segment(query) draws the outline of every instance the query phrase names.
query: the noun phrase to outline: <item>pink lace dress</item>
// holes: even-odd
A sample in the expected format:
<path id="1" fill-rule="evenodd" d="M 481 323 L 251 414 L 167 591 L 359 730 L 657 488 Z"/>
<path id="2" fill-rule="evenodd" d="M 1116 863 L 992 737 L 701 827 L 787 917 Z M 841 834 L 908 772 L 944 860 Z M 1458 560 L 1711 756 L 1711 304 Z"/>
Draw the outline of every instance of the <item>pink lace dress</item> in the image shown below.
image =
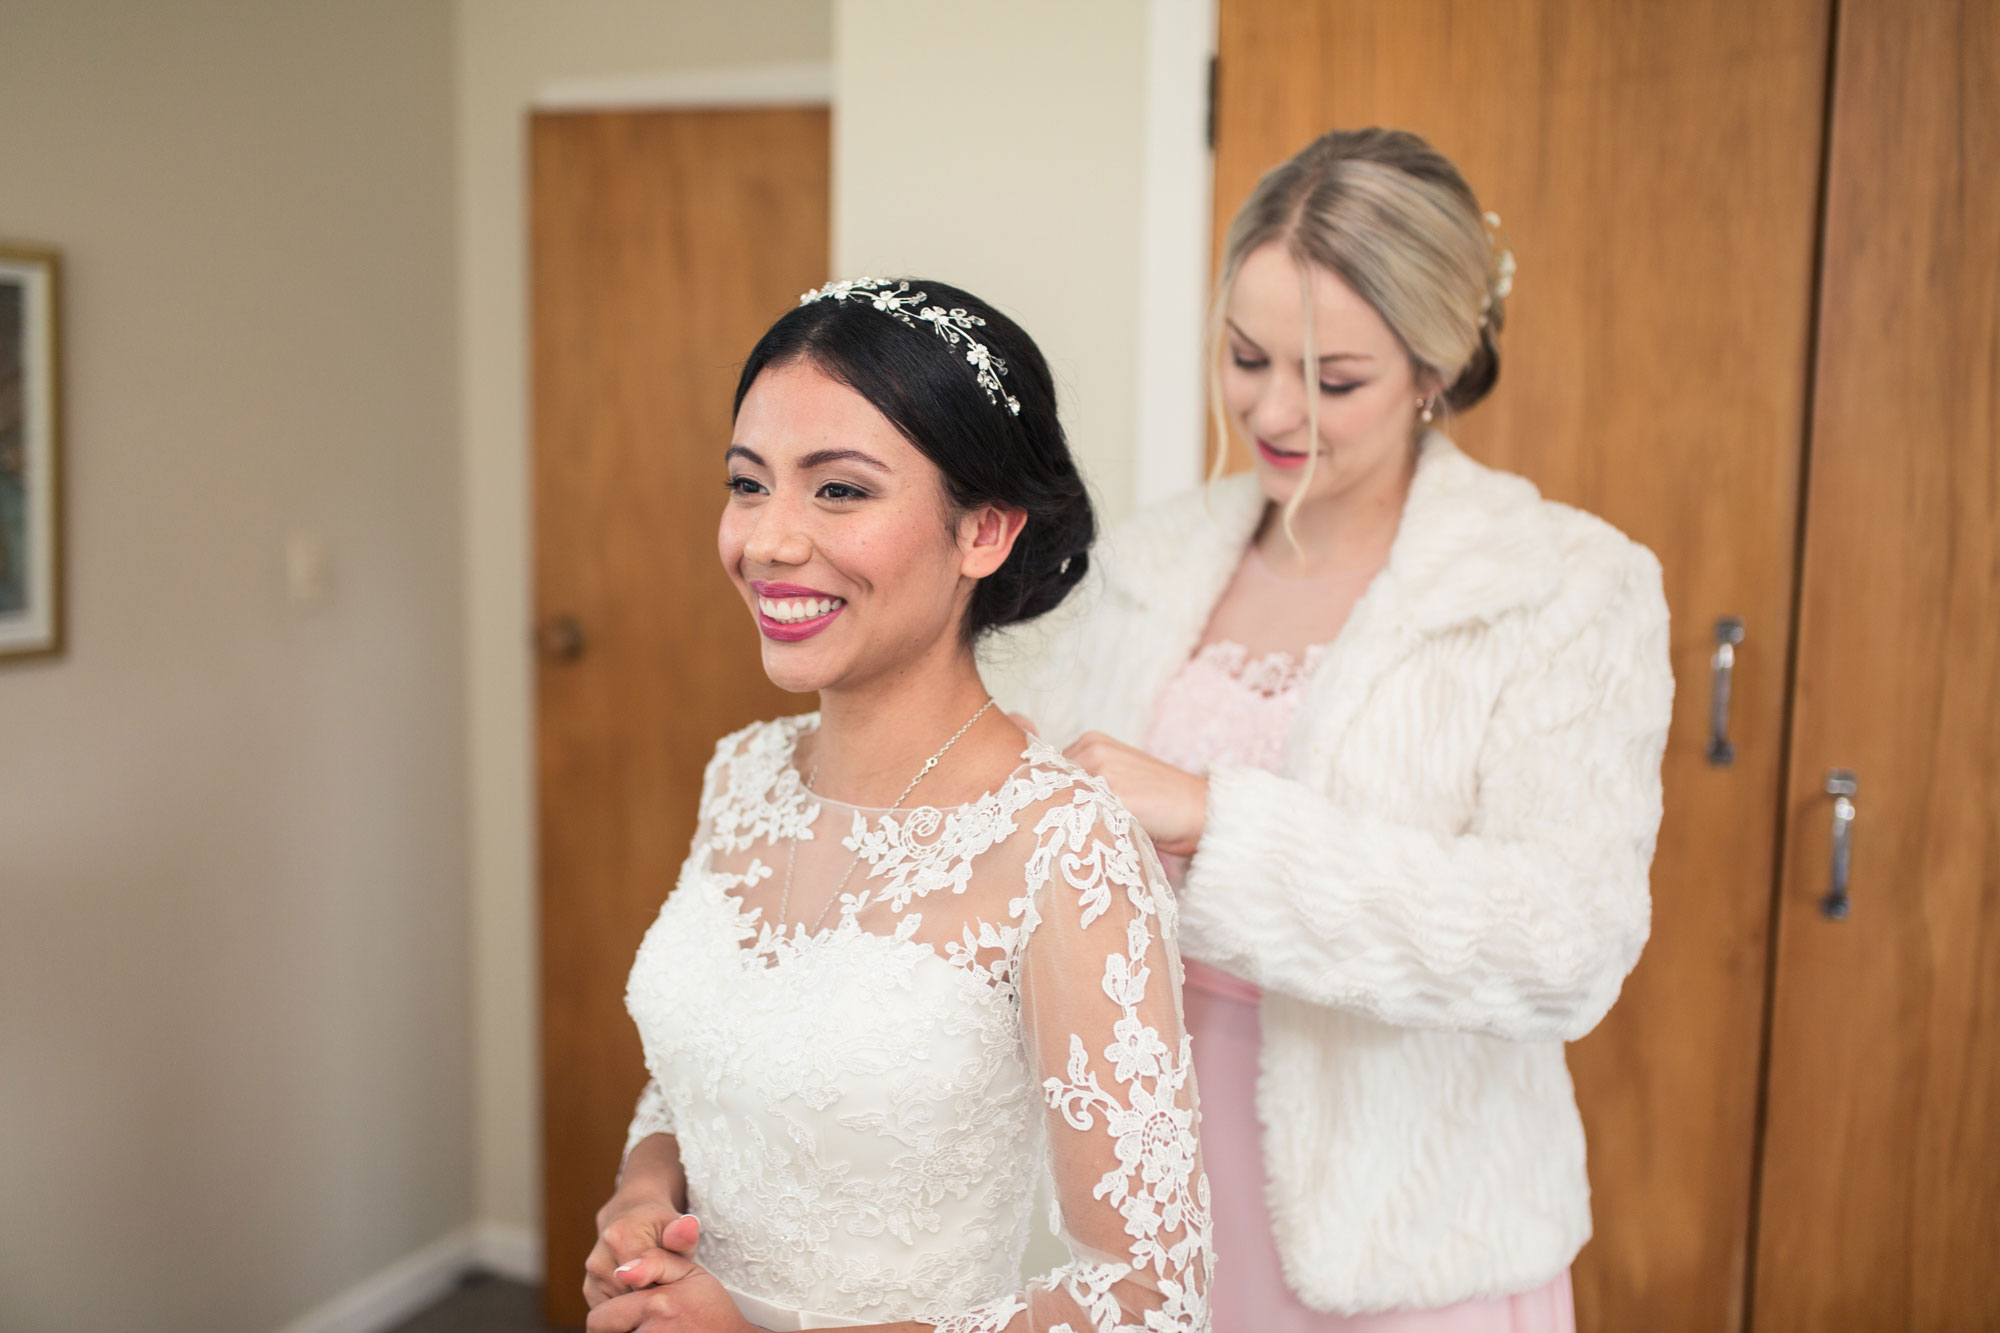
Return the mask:
<path id="1" fill-rule="evenodd" d="M 1574 1333 L 1574 1318 L 1568 1273 L 1532 1293 L 1465 1302 L 1442 1309 L 1347 1315 L 1316 1311 L 1301 1304 L 1284 1280 L 1265 1201 L 1262 1131 L 1255 1104 L 1259 1068 L 1261 991 L 1256 985 L 1186 958 L 1184 1007 L 1201 1101 L 1200 1142 L 1211 1186 L 1212 1228 L 1218 1265 L 1208 1292 L 1216 1333 Z M 1282 651 L 1254 656 L 1240 644 L 1221 640 L 1201 647 L 1160 696 L 1146 747 L 1154 756 L 1198 774 L 1219 763 L 1282 770 L 1284 737 L 1323 649 L 1308 648 L 1300 659 Z M 1274 581 L 1274 576 L 1247 560 L 1243 578 Z M 1170 877 L 1179 882 L 1186 862 L 1165 857 Z"/>

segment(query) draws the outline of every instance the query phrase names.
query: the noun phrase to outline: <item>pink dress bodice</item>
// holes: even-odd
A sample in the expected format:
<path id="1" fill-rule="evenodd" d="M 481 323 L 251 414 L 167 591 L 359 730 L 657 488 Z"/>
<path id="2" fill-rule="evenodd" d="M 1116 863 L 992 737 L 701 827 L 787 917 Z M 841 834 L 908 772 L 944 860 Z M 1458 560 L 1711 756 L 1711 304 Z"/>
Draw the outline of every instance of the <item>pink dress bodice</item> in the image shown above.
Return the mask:
<path id="1" fill-rule="evenodd" d="M 1238 643 L 1219 641 L 1204 645 L 1169 683 L 1157 704 L 1153 727 L 1148 738 L 1148 752 L 1180 768 L 1200 772 L 1213 765 L 1248 765 L 1276 772 L 1282 769 L 1285 734 L 1299 705 L 1304 686 L 1323 653 L 1322 647 L 1308 647 L 1301 661 L 1281 651 L 1255 657 Z"/>
<path id="2" fill-rule="evenodd" d="M 1255 1107 L 1259 1068 L 1261 990 L 1255 985 L 1188 957 L 1184 1003 L 1202 1109 L 1200 1139 L 1210 1181 L 1217 1268 L 1209 1293 L 1215 1333 L 1573 1333 L 1574 1321 L 1568 1272 L 1537 1291 L 1466 1302 L 1443 1309 L 1347 1315 L 1317 1311 L 1301 1304 L 1285 1282 L 1266 1206 L 1262 1127 Z M 1161 693 L 1145 746 L 1150 754 L 1197 774 L 1219 765 L 1252 766 L 1282 773 L 1286 735 L 1325 648 L 1255 653 L 1239 644 L 1222 639 L 1202 645 Z M 1252 559 L 1238 581 L 1279 582 Z M 1187 863 L 1164 856 L 1170 878 L 1178 885 Z"/>

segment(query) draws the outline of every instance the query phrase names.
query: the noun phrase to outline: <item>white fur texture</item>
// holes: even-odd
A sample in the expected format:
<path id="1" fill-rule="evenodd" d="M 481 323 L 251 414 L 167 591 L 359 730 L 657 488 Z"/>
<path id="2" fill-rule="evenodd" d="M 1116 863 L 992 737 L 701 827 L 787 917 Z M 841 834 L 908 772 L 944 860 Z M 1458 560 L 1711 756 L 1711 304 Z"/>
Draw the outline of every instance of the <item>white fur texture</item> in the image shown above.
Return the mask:
<path id="1" fill-rule="evenodd" d="M 1591 1233 L 1583 1135 L 1562 1049 L 1604 1017 L 1649 934 L 1648 874 L 1661 812 L 1660 767 L 1672 703 L 1667 614 L 1657 560 L 1600 519 L 1542 499 L 1526 480 L 1480 466 L 1436 434 L 1427 437 L 1392 555 L 1309 683 L 1280 775 L 1239 767 L 1212 771 L 1208 823 L 1181 902 L 1184 952 L 1265 988 L 1258 1108 L 1266 1128 L 1267 1191 L 1287 1280 L 1309 1305 L 1350 1312 L 1436 1305 L 1538 1287 L 1568 1265 Z M 1191 655 L 1264 507 L 1253 477 L 1236 477 L 1137 515 L 1108 540 L 1069 620 L 1011 672 L 1029 693 L 1019 702 L 1057 744 L 1091 728 L 1139 744 L 1163 686 Z"/>

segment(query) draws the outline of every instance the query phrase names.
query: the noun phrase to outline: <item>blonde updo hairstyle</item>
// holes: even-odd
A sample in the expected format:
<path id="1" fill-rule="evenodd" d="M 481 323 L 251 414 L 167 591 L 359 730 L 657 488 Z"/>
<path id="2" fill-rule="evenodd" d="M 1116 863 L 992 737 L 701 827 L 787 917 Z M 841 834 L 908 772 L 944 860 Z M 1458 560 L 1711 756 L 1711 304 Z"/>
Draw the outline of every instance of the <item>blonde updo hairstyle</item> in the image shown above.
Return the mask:
<path id="1" fill-rule="evenodd" d="M 1310 270 L 1319 268 L 1338 276 L 1381 316 L 1410 356 L 1415 377 L 1447 412 L 1468 410 L 1491 390 L 1499 374 L 1498 345 L 1511 266 L 1496 250 L 1477 198 L 1455 166 L 1418 135 L 1402 130 L 1373 128 L 1326 133 L 1262 178 L 1230 224 L 1210 322 L 1210 395 L 1218 440 L 1228 440 L 1230 429 L 1220 390 L 1224 319 L 1237 274 L 1248 257 L 1268 244 L 1283 244 L 1299 268 L 1305 319 L 1304 356 L 1310 440 L 1318 440 L 1317 356 L 1310 295 Z M 1284 516 L 1286 528 L 1307 491 L 1318 452 L 1314 447 Z M 1220 476 L 1226 450 L 1217 449 L 1213 475 Z"/>

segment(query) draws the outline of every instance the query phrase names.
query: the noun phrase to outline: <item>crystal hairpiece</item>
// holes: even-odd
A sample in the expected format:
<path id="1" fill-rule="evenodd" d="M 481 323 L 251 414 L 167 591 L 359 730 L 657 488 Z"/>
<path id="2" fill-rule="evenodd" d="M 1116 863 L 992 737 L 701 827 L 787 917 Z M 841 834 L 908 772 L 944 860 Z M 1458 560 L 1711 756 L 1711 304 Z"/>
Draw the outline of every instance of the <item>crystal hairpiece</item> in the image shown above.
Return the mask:
<path id="1" fill-rule="evenodd" d="M 963 309 L 926 305 L 927 293 L 911 291 L 909 282 L 862 278 L 832 282 L 801 295 L 800 306 L 823 300 L 860 300 L 914 328 L 927 322 L 948 345 L 965 348 L 965 360 L 975 368 L 977 381 L 995 405 L 1003 405 L 1010 414 L 1019 415 L 1019 400 L 1005 392 L 1000 377 L 1008 373 L 1005 361 L 972 336 L 972 329 L 985 326 L 986 320 Z"/>

